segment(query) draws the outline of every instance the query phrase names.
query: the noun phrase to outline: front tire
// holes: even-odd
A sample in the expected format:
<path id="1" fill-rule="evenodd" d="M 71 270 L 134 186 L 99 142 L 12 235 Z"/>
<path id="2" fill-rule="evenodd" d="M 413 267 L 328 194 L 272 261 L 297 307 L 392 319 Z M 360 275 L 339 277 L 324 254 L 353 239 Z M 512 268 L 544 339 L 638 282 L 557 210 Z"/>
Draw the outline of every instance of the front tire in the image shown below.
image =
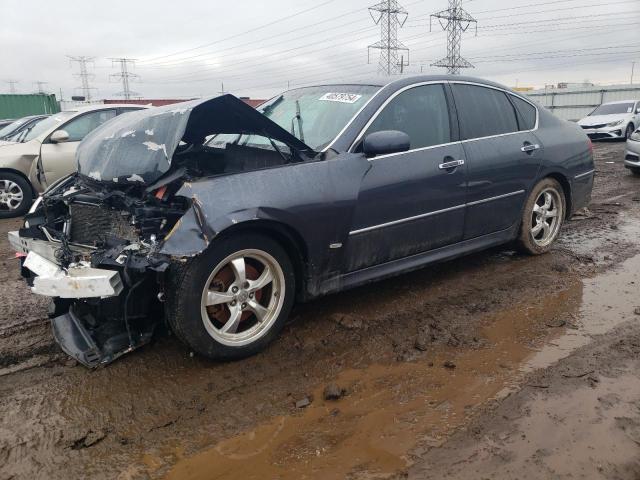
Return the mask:
<path id="1" fill-rule="evenodd" d="M 32 203 L 32 190 L 29 182 L 19 175 L 11 172 L 0 171 L 0 218 L 9 218 L 22 216 L 27 213 Z"/>
<path id="2" fill-rule="evenodd" d="M 295 296 L 295 278 L 293 266 L 289 257 L 281 245 L 269 237 L 256 234 L 239 234 L 214 241 L 208 250 L 185 265 L 171 270 L 166 309 L 168 321 L 176 335 L 196 352 L 209 358 L 227 360 L 244 358 L 260 351 L 276 337 L 283 327 L 293 305 Z"/>
<path id="3" fill-rule="evenodd" d="M 566 204 L 563 188 L 557 181 L 551 178 L 546 178 L 535 185 L 524 206 L 519 234 L 517 240 L 517 244 L 520 250 L 533 255 L 538 255 L 548 252 L 557 238 L 565 216 Z"/>
<path id="4" fill-rule="evenodd" d="M 636 167 L 635 167 L 628 168 L 632 174 L 632 175 L 636 176 L 640 176 L 640 168 Z"/>
<path id="5" fill-rule="evenodd" d="M 625 131 L 625 135 L 624 139 L 627 140 L 629 139 L 635 130 L 635 129 L 634 125 L 630 123 L 631 124 L 628 124 Z"/>

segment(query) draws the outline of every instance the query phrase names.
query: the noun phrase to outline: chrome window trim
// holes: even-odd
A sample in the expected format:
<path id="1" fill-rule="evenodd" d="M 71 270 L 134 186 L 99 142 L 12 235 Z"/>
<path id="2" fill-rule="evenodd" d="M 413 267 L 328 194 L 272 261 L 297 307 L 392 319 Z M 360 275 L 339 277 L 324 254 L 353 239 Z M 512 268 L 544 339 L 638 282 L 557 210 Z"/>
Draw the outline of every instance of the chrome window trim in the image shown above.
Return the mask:
<path id="1" fill-rule="evenodd" d="M 452 145 L 458 143 L 463 143 L 486 139 L 494 138 L 522 133 L 538 131 L 540 114 L 538 107 L 530 100 L 522 96 L 508 90 L 498 87 L 470 81 L 456 80 L 434 80 L 415 83 L 403 87 L 395 92 L 380 106 L 361 130 L 356 138 L 349 147 L 347 151 L 352 153 L 355 146 L 362 138 L 369 127 L 391 100 L 401 93 L 412 88 L 433 84 L 465 84 L 488 88 L 500 91 L 508 95 L 511 95 L 520 99 L 531 105 L 535 109 L 536 117 L 534 128 L 527 130 L 521 130 L 488 136 L 462 140 L 413 149 L 410 149 L 404 152 L 382 155 L 368 159 L 370 161 L 378 159 L 391 157 L 438 147 Z"/>
<path id="2" fill-rule="evenodd" d="M 592 174 L 595 172 L 595 169 L 593 169 L 588 171 L 574 176 L 574 179 L 578 179 Z"/>
<path id="3" fill-rule="evenodd" d="M 397 96 L 407 90 L 417 87 L 426 85 L 439 84 L 445 85 L 447 82 L 444 80 L 435 80 L 431 81 L 427 81 L 410 84 L 397 90 L 389 96 L 370 118 L 361 130 L 347 150 L 347 152 L 353 153 L 352 151 L 355 146 L 361 139 L 366 131 L 379 115 L 384 108 Z M 411 149 L 405 152 L 399 152 L 402 153 L 406 153 L 423 149 L 439 146 L 444 144 L 437 145 L 426 147 L 421 147 L 417 149 Z M 394 155 L 396 154 L 390 154 L 384 156 Z M 448 142 L 452 144 L 456 142 Z"/>
<path id="4" fill-rule="evenodd" d="M 333 139 L 327 146 L 320 151 L 321 154 L 329 150 L 335 143 L 339 139 L 355 120 L 360 114 L 369 104 L 389 83 L 379 87 L 378 89 L 365 103 L 351 118 L 347 123 Z M 369 85 L 372 86 L 378 86 L 376 85 Z M 303 86 L 299 88 L 304 88 Z"/>
<path id="5" fill-rule="evenodd" d="M 429 212 L 413 216 L 395 220 L 354 230 L 349 232 L 349 236 L 383 228 L 419 219 L 444 213 L 466 207 L 485 203 L 500 199 L 525 193 L 525 189 L 516 191 L 476 201 L 458 205 L 443 209 Z"/>

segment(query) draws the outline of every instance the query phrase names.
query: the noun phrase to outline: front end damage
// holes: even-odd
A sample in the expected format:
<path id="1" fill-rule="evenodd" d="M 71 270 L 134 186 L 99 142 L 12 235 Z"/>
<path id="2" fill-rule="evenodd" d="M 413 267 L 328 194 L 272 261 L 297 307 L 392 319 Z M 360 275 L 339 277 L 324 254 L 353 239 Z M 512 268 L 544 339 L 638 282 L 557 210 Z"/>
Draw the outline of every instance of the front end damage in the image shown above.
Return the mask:
<path id="1" fill-rule="evenodd" d="M 88 367 L 105 364 L 149 342 L 154 332 L 163 322 L 167 279 L 171 271 L 204 250 L 216 235 L 196 195 L 191 193 L 189 186 L 192 181 L 309 159 L 315 153 L 287 131 L 230 94 L 215 98 L 134 112 L 114 118 L 87 136 L 78 149 L 78 172 L 51 186 L 34 204 L 21 229 L 9 234 L 9 240 L 22 261 L 22 272 L 33 292 L 52 297 L 51 317 L 55 338 L 66 353 Z M 256 134 L 288 146 L 272 150 L 234 144 L 209 146 L 207 139 L 216 134 Z"/>
<path id="2" fill-rule="evenodd" d="M 161 195 L 143 195 L 139 188 L 127 191 L 106 189 L 74 176 L 44 195 L 34 211 L 26 216 L 23 228 L 9 234 L 9 241 L 22 259 L 22 272 L 34 293 L 52 297 L 51 317 L 54 335 L 63 350 L 84 365 L 91 367 L 110 362 L 119 356 L 149 342 L 163 315 L 161 303 L 164 295 L 164 276 L 171 263 L 181 261 L 159 252 L 160 244 L 189 206 L 189 202 L 180 196 L 166 202 Z M 164 187 L 161 192 L 167 195 L 170 190 Z"/>

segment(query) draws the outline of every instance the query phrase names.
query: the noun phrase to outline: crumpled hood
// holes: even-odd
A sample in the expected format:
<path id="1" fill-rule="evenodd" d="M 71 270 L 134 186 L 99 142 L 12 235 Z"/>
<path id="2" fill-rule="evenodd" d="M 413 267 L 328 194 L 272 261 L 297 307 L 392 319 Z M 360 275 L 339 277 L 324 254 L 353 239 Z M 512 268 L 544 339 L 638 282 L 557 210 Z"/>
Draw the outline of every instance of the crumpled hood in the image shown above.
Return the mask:
<path id="1" fill-rule="evenodd" d="M 152 183 L 169 170 L 172 157 L 181 141 L 194 144 L 202 144 L 207 136 L 220 133 L 257 134 L 267 136 L 282 142 L 299 151 L 314 153 L 312 149 L 280 126 L 233 95 L 228 94 L 213 98 L 197 100 L 131 112 L 116 117 L 90 133 L 80 144 L 77 152 L 78 172 L 99 181 Z"/>
<path id="2" fill-rule="evenodd" d="M 599 115 L 592 116 L 588 116 L 578 121 L 578 125 L 587 125 L 585 126 L 604 124 L 620 120 L 625 120 L 629 118 L 632 114 L 622 113 L 617 114 Z"/>

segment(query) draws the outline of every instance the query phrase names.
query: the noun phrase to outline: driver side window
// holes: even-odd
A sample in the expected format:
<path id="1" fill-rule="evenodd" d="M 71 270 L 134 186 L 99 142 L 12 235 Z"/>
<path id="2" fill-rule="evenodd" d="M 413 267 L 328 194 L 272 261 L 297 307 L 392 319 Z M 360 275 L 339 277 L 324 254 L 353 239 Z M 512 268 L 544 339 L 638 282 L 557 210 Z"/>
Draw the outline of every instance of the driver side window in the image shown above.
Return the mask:
<path id="1" fill-rule="evenodd" d="M 88 113 L 80 116 L 66 124 L 61 129 L 69 133 L 69 138 L 68 142 L 79 142 L 88 134 L 96 128 L 108 120 L 116 116 L 116 112 L 114 108 L 113 110 L 102 110 Z"/>
<path id="2" fill-rule="evenodd" d="M 410 149 L 414 149 L 443 144 L 451 142 L 451 135 L 448 108 L 443 84 L 431 84 L 411 88 L 395 96 L 384 108 L 369 127 L 365 134 L 386 130 L 397 130 L 406 133 L 410 139 Z"/>

